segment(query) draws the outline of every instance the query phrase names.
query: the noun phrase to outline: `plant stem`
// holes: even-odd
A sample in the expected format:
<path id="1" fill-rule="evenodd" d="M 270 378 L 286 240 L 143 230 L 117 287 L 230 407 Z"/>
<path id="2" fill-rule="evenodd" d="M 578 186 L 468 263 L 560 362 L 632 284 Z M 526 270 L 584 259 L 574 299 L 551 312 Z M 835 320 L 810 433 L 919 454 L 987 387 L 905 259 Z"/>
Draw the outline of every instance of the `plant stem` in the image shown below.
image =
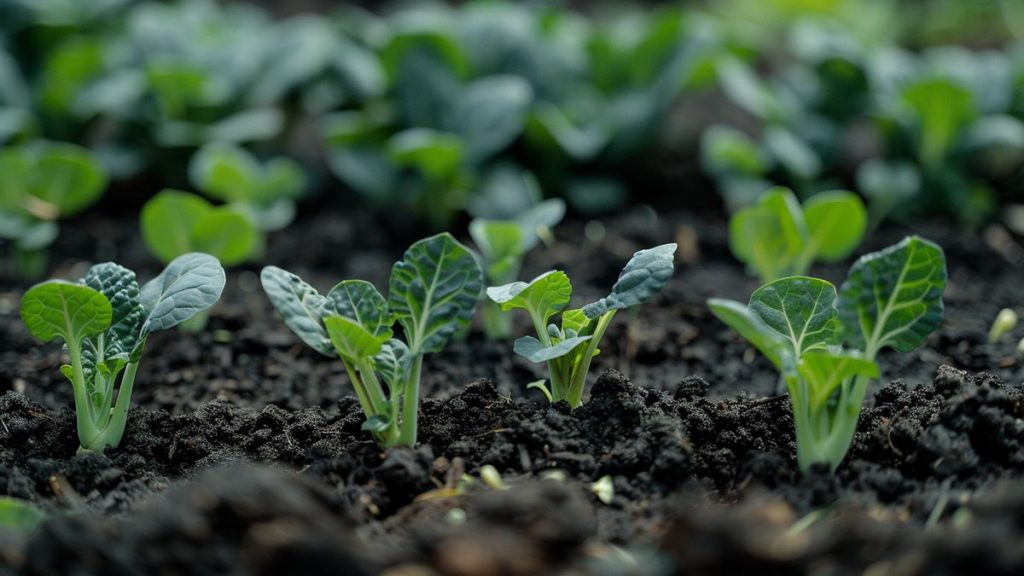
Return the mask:
<path id="1" fill-rule="evenodd" d="M 419 391 L 423 354 L 416 354 L 411 364 L 403 396 L 402 419 L 400 426 L 400 434 L 396 444 L 400 445 L 415 446 L 417 437 Z"/>
<path id="2" fill-rule="evenodd" d="M 582 396 L 591 364 L 601 340 L 615 315 L 616 310 L 611 310 L 598 318 L 592 333 L 592 337 L 586 344 L 582 352 L 583 355 L 570 376 L 568 392 L 565 398 L 573 409 L 577 408 L 582 402 Z"/>
<path id="3" fill-rule="evenodd" d="M 102 452 L 107 448 L 116 448 L 122 440 L 126 427 L 128 411 L 130 406 L 131 397 L 138 367 L 138 362 L 127 363 L 118 392 L 114 409 L 106 408 L 110 414 L 110 420 L 107 425 L 87 449 Z"/>
<path id="4" fill-rule="evenodd" d="M 95 418 L 92 406 L 87 394 L 85 378 L 81 357 L 81 343 L 68 341 L 67 344 L 73 372 L 72 384 L 75 398 L 77 431 L 81 446 L 85 447 L 91 444 L 98 434 L 94 424 Z"/>

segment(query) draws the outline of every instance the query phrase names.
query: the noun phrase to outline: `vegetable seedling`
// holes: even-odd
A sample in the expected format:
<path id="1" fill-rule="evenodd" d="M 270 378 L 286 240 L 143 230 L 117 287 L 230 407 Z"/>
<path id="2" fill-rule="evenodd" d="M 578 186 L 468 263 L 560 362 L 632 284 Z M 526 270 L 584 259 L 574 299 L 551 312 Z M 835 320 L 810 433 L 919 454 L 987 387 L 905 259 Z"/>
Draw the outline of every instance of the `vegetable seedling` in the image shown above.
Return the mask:
<path id="1" fill-rule="evenodd" d="M 10 241 L 13 247 L 12 262 L 15 274 L 24 279 L 36 279 L 44 274 L 48 260 L 47 249 L 58 236 L 58 220 L 78 215 L 97 201 L 106 189 L 107 176 L 96 157 L 89 150 L 70 144 L 45 143 L 0 150 L 0 238 Z"/>
<path id="2" fill-rule="evenodd" d="M 624 268 L 608 296 L 578 309 L 565 310 L 570 301 L 572 289 L 569 277 L 562 271 L 549 271 L 529 282 L 516 282 L 487 289 L 487 295 L 506 312 L 515 309 L 525 309 L 533 324 L 537 337 L 525 336 L 515 342 L 513 351 L 533 362 L 548 364 L 550 389 L 536 384 L 552 402 L 567 401 L 572 408 L 577 408 L 582 402 L 583 391 L 592 360 L 599 352 L 598 346 L 617 311 L 633 307 L 648 301 L 660 291 L 673 273 L 676 244 L 666 244 L 637 252 Z M 561 312 L 561 326 L 548 322 Z"/>
<path id="3" fill-rule="evenodd" d="M 737 259 L 744 263 L 766 283 L 779 278 L 805 274 L 814 261 L 836 262 L 843 259 L 856 249 L 863 237 L 867 226 L 867 213 L 862 201 L 856 194 L 846 191 L 834 191 L 820 193 L 809 199 L 801 206 L 791 191 L 785 188 L 777 187 L 764 192 L 757 204 L 738 211 L 731 219 L 729 229 L 730 248 Z"/>
<path id="4" fill-rule="evenodd" d="M 1007 308 L 1003 308 L 997 315 L 990 328 L 988 336 L 988 343 L 994 343 L 999 342 L 1005 335 L 1013 331 L 1017 324 L 1018 320 L 1018 315 L 1014 310 Z"/>
<path id="5" fill-rule="evenodd" d="M 323 296 L 297 276 L 274 266 L 264 268 L 261 275 L 262 284 L 271 302 L 289 328 L 305 343 L 321 354 L 342 360 L 367 419 L 363 426 L 381 446 L 414 445 L 416 441 L 422 356 L 442 350 L 454 335 L 466 327 L 473 316 L 483 283 L 482 271 L 471 252 L 446 232 L 415 242 L 392 268 L 387 299 L 371 284 L 361 280 L 343 280 Z M 395 321 L 401 326 L 405 341 L 393 338 Z"/>
<path id="6" fill-rule="evenodd" d="M 74 391 L 78 435 L 81 449 L 101 452 L 110 447 L 118 447 L 124 434 L 134 381 L 147 339 L 150 334 L 177 326 L 216 303 L 225 285 L 225 272 L 216 258 L 206 254 L 190 253 L 173 260 L 160 275 L 140 288 L 134 272 L 112 262 L 94 265 L 80 283 L 52 280 L 33 286 L 21 299 L 21 318 L 31 334 L 42 341 L 63 340 L 71 362 L 60 369 L 71 383 Z"/>
<path id="7" fill-rule="evenodd" d="M 869 380 L 880 377 L 876 356 L 886 347 L 905 353 L 917 349 L 940 324 L 943 316 L 942 294 L 946 284 L 946 266 L 942 248 L 915 235 L 881 251 L 863 256 L 853 265 L 838 294 L 834 286 L 824 280 L 798 276 L 779 279 L 756 290 L 747 305 L 730 300 L 712 299 L 708 303 L 713 313 L 758 349 L 776 368 L 789 393 L 795 423 L 798 465 L 805 472 L 816 464 L 827 464 L 833 471 L 841 464 L 852 442 Z"/>
<path id="8" fill-rule="evenodd" d="M 520 274 L 523 258 L 542 238 L 550 236 L 552 228 L 561 221 L 565 213 L 565 203 L 558 198 L 539 203 L 514 220 L 496 220 L 477 218 L 470 223 L 469 232 L 481 255 L 485 279 L 489 285 L 500 285 L 514 281 Z M 503 313 L 497 303 L 487 299 L 481 313 L 484 331 L 488 338 L 493 340 L 511 337 L 512 327 L 509 316 Z"/>

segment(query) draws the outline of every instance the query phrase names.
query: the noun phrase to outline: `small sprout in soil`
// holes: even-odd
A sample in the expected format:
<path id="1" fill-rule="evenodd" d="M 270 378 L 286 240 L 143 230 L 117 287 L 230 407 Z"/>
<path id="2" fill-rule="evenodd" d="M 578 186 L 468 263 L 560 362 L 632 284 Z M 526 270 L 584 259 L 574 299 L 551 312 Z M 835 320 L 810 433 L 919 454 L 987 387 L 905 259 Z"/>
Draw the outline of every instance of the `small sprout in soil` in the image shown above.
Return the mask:
<path id="1" fill-rule="evenodd" d="M 206 254 L 191 253 L 173 260 L 160 275 L 140 288 L 134 272 L 114 263 L 104 263 L 93 266 L 80 283 L 51 280 L 32 287 L 21 300 L 21 318 L 31 334 L 44 341 L 63 340 L 72 363 L 61 367 L 61 371 L 70 381 L 74 390 L 78 436 L 82 449 L 102 452 L 109 447 L 117 447 L 124 434 L 133 385 L 147 338 L 151 333 L 171 328 L 187 321 L 216 303 L 225 285 L 225 272 L 216 258 Z"/>
<path id="2" fill-rule="evenodd" d="M 807 277 L 789 277 L 766 284 L 753 293 L 748 305 L 718 298 L 708 301 L 712 312 L 756 347 L 777 369 L 790 395 L 796 431 L 798 465 L 804 472 L 816 464 L 828 464 L 834 472 L 850 447 L 869 380 L 880 377 L 876 356 L 886 346 L 905 353 L 916 349 L 941 323 L 944 311 L 942 297 L 946 282 L 945 256 L 939 246 L 917 237 L 908 237 L 895 246 L 862 257 L 853 265 L 839 292 L 828 281 Z"/>
<path id="3" fill-rule="evenodd" d="M 605 475 L 595 482 L 591 484 L 590 488 L 601 502 L 606 505 L 610 505 L 614 498 L 614 485 L 612 477 L 608 475 Z"/>
<path id="4" fill-rule="evenodd" d="M 264 267 L 261 277 L 264 290 L 287 326 L 309 346 L 327 357 L 341 357 L 367 419 L 362 426 L 383 446 L 414 445 L 416 441 L 420 381 L 423 356 L 443 349 L 453 336 L 466 328 L 474 313 L 483 284 L 482 271 L 471 252 L 446 232 L 415 242 L 392 268 L 387 299 L 373 285 L 361 280 L 342 280 L 324 297 L 294 274 L 273 266 Z M 395 321 L 401 326 L 405 340 L 393 339 Z"/>
<path id="5" fill-rule="evenodd" d="M 1007 334 L 1013 331 L 1017 324 L 1018 320 L 1018 315 L 1014 310 L 1007 308 L 1003 308 L 997 315 L 990 329 L 988 336 L 988 343 L 994 343 L 999 342 Z"/>
<path id="6" fill-rule="evenodd" d="M 499 285 L 512 282 L 519 277 L 524 256 L 537 245 L 540 240 L 551 238 L 551 229 L 561 221 L 565 213 L 565 203 L 559 199 L 551 199 L 535 205 L 515 220 L 496 220 L 477 218 L 470 223 L 469 232 L 480 253 L 486 282 L 490 285 Z M 484 303 L 481 315 L 485 333 L 489 339 L 503 339 L 512 336 L 511 317 L 503 313 L 495 302 L 489 300 Z"/>
<path id="7" fill-rule="evenodd" d="M 508 487 L 504 481 L 500 473 L 493 465 L 488 464 L 481 467 L 479 474 L 484 484 L 495 490 L 506 490 Z"/>
<path id="8" fill-rule="evenodd" d="M 598 345 L 617 311 L 642 304 L 657 294 L 673 274 L 676 244 L 667 244 L 637 252 L 624 268 L 610 294 L 604 298 L 578 309 L 565 310 L 570 301 L 572 289 L 569 279 L 563 271 L 549 271 L 528 283 L 519 282 L 488 288 L 487 295 L 505 311 L 524 309 L 532 321 L 537 337 L 525 336 L 514 343 L 514 352 L 533 362 L 547 362 L 551 387 L 544 393 L 552 402 L 567 401 L 573 409 L 582 403 L 583 390 L 592 360 L 599 352 Z M 561 316 L 561 326 L 549 322 L 559 312 Z"/>
<path id="9" fill-rule="evenodd" d="M 730 247 L 735 257 L 742 262 L 765 283 L 784 277 L 806 274 L 814 261 L 834 262 L 841 260 L 853 252 L 861 242 L 867 226 L 867 212 L 859 196 L 849 191 L 834 191 L 819 193 L 800 205 L 792 192 L 785 188 L 775 187 L 762 194 L 757 204 L 738 211 L 731 219 L 729 229 Z"/>
<path id="10" fill-rule="evenodd" d="M 24 535 L 34 530 L 46 517 L 46 513 L 30 501 L 5 496 L 0 498 L 0 528 L 18 534 Z"/>

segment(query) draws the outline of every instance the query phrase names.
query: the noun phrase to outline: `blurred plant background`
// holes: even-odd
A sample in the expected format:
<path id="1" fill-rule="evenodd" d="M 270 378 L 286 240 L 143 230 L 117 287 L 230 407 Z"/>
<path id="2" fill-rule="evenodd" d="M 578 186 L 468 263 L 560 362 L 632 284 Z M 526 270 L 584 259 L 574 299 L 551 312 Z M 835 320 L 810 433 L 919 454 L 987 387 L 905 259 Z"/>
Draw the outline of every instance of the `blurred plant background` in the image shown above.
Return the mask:
<path id="1" fill-rule="evenodd" d="M 1004 208 L 1020 200 L 1024 138 L 1024 3 L 1013 0 L 724 0 L 697 2 L 525 2 L 401 3 L 270 0 L 255 2 L 92 0 L 0 0 L 0 143 L 8 165 L 37 163 L 57 143 L 76 144 L 74 161 L 89 168 L 89 183 L 39 183 L 29 168 L 0 170 L 0 234 L 17 251 L 39 253 L 56 234 L 55 220 L 118 203 L 136 211 L 161 189 L 195 190 L 249 220 L 248 238 L 237 259 L 258 259 L 267 233 L 291 223 L 298 201 L 316 195 L 341 205 L 413 213 L 436 230 L 473 218 L 512 221 L 547 197 L 565 198 L 571 213 L 586 217 L 614 212 L 634 203 L 733 211 L 749 204 L 771 185 L 787 185 L 804 199 L 826 189 L 846 188 L 865 196 L 873 224 L 941 215 L 970 230 L 1020 211 Z M 114 193 L 104 200 L 89 187 L 99 182 Z M 38 255 L 25 266 L 29 275 L 41 267 Z M 186 204 L 212 210 L 209 202 L 196 198 Z"/>

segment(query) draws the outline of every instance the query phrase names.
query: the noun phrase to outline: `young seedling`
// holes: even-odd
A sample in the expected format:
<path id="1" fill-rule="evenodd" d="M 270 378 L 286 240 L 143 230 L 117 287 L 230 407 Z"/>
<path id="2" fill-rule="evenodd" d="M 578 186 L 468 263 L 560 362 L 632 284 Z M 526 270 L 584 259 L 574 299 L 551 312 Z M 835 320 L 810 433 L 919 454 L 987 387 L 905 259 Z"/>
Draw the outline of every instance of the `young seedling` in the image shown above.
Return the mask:
<path id="1" fill-rule="evenodd" d="M 190 179 L 199 191 L 213 199 L 224 203 L 247 218 L 259 233 L 247 256 L 258 257 L 264 252 L 264 233 L 282 229 L 293 221 L 296 210 L 296 201 L 306 187 L 306 176 L 299 164 L 285 157 L 273 158 L 262 164 L 244 148 L 228 144 L 214 143 L 201 148 L 192 158 L 189 168 Z"/>
<path id="2" fill-rule="evenodd" d="M 477 218 L 470 223 L 469 232 L 480 253 L 486 281 L 490 285 L 502 285 L 513 281 L 519 277 L 524 255 L 534 248 L 541 239 L 551 235 L 551 229 L 561 221 L 565 213 L 565 203 L 558 198 L 539 203 L 516 220 L 496 220 Z M 495 302 L 487 299 L 481 313 L 484 330 L 488 338 L 493 340 L 511 337 L 512 329 L 510 316 L 504 314 Z"/>
<path id="3" fill-rule="evenodd" d="M 730 220 L 729 235 L 730 247 L 735 257 L 744 263 L 766 283 L 782 277 L 806 274 L 814 261 L 836 262 L 846 257 L 861 243 L 867 225 L 867 213 L 862 201 L 856 194 L 844 190 L 819 193 L 800 205 L 790 190 L 778 186 L 763 193 L 757 204 L 738 211 Z"/>
<path id="4" fill-rule="evenodd" d="M 799 469 L 806 471 L 816 464 L 827 464 L 833 471 L 840 465 L 852 442 L 869 380 L 881 376 L 875 357 L 886 347 L 905 353 L 916 349 L 940 325 L 943 315 L 942 294 L 946 284 L 945 259 L 941 247 L 915 236 L 881 251 L 864 256 L 854 264 L 840 290 L 824 280 L 800 276 L 779 279 L 757 289 L 747 305 L 730 300 L 712 299 L 708 303 L 713 313 L 752 344 L 775 366 L 788 390 L 794 415 Z"/>
<path id="5" fill-rule="evenodd" d="M 617 311 L 642 304 L 657 294 L 673 274 L 676 244 L 666 244 L 637 252 L 624 268 L 610 294 L 604 298 L 578 309 L 567 310 L 572 290 L 569 278 L 562 271 L 550 271 L 529 282 L 516 282 L 487 289 L 487 295 L 506 312 L 515 309 L 524 309 L 531 318 L 537 337 L 521 337 L 514 343 L 514 351 L 532 362 L 548 364 L 550 389 L 537 385 L 552 402 L 567 401 L 573 409 L 582 403 L 583 391 L 592 360 L 599 352 L 598 345 Z M 561 312 L 561 327 L 548 322 Z"/>
<path id="6" fill-rule="evenodd" d="M 96 157 L 86 149 L 74 145 L 47 143 L 0 150 L 0 239 L 8 240 L 13 246 L 12 264 L 16 275 L 24 279 L 35 279 L 44 275 L 48 259 L 47 249 L 58 236 L 57 221 L 79 214 L 97 201 L 106 189 L 107 177 Z"/>
<path id="7" fill-rule="evenodd" d="M 270 300 L 289 328 L 310 347 L 327 357 L 341 357 L 367 419 L 363 426 L 383 446 L 414 445 L 416 441 L 420 381 L 423 355 L 441 351 L 454 335 L 467 326 L 473 315 L 483 283 L 482 271 L 472 253 L 446 232 L 415 242 L 392 268 L 387 299 L 372 284 L 359 280 L 341 281 L 324 297 L 295 275 L 274 266 L 264 268 L 261 275 L 262 284 Z M 401 326 L 405 340 L 392 338 L 395 321 Z"/>
<path id="8" fill-rule="evenodd" d="M 996 343 L 1003 339 L 1005 335 L 1012 332 L 1016 326 L 1018 321 L 1018 315 L 1014 310 L 1007 308 L 1003 308 L 997 315 L 990 328 L 988 339 L 988 343 Z"/>
<path id="9" fill-rule="evenodd" d="M 140 288 L 134 272 L 114 263 L 104 263 L 93 266 L 80 283 L 51 280 L 32 287 L 22 298 L 21 318 L 31 334 L 43 341 L 63 340 L 71 362 L 60 370 L 70 381 L 74 390 L 78 436 L 82 449 L 101 452 L 120 443 L 124 433 L 133 385 L 147 338 L 154 332 L 174 327 L 210 307 L 218 300 L 225 285 L 225 273 L 216 258 L 205 254 L 191 253 L 173 260 L 160 275 Z"/>

